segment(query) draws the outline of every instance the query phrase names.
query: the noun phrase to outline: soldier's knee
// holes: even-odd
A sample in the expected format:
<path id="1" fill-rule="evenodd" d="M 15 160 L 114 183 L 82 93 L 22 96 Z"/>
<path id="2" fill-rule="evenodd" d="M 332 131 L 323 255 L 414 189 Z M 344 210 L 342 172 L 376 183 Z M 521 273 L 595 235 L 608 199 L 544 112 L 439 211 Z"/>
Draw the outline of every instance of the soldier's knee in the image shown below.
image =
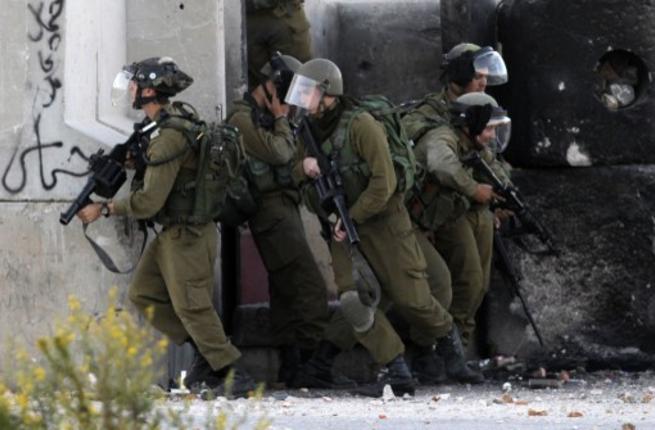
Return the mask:
<path id="1" fill-rule="evenodd" d="M 374 322 L 375 308 L 363 304 L 357 291 L 351 290 L 340 295 L 339 299 L 342 312 L 345 320 L 352 326 L 354 331 L 359 333 L 363 333 L 369 330 L 373 326 Z"/>

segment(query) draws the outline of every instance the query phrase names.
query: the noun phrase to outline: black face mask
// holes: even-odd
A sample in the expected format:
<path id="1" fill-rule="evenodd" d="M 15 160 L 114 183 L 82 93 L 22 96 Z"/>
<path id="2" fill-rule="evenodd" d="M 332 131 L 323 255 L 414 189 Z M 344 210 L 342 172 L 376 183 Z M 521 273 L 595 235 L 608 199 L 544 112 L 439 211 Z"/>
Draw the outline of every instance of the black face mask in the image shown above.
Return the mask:
<path id="1" fill-rule="evenodd" d="M 491 118 L 493 110 L 493 106 L 490 104 L 469 106 L 455 102 L 454 102 L 451 110 L 453 126 L 454 125 L 468 128 L 470 137 L 474 138 L 482 133 Z"/>
<path id="2" fill-rule="evenodd" d="M 475 54 L 474 51 L 467 51 L 462 54 L 448 63 L 445 70 L 446 70 L 447 79 L 463 88 L 475 78 L 475 69 L 473 63 Z"/>

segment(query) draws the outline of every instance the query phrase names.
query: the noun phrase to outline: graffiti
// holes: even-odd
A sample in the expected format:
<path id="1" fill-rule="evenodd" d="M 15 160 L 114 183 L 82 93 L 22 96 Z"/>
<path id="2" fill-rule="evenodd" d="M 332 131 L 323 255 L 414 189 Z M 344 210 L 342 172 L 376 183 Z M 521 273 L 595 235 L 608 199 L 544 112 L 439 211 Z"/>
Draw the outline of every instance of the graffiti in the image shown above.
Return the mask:
<path id="1" fill-rule="evenodd" d="M 37 53 L 39 68 L 43 75 L 42 79 L 37 85 L 32 109 L 33 123 L 33 131 L 36 143 L 32 146 L 21 150 L 17 146 L 12 155 L 2 177 L 2 184 L 6 191 L 12 194 L 17 194 L 25 188 L 28 176 L 26 158 L 33 153 L 37 153 L 41 185 L 46 190 L 52 190 L 57 184 L 59 175 L 68 175 L 76 177 L 84 176 L 89 172 L 73 172 L 68 170 L 56 168 L 47 173 L 44 163 L 45 156 L 44 151 L 63 148 L 63 141 L 44 142 L 42 135 L 42 120 L 46 112 L 57 100 L 62 83 L 58 76 L 58 67 L 60 63 L 57 54 L 63 38 L 59 24 L 59 20 L 64 10 L 65 0 L 53 0 L 49 2 L 42 0 L 36 5 L 28 2 L 27 7 L 32 16 L 37 29 L 28 31 L 27 38 L 39 47 Z M 18 184 L 11 186 L 8 179 L 17 161 L 19 172 Z M 69 161 L 74 156 L 89 160 L 78 147 L 74 147 L 70 150 Z"/>

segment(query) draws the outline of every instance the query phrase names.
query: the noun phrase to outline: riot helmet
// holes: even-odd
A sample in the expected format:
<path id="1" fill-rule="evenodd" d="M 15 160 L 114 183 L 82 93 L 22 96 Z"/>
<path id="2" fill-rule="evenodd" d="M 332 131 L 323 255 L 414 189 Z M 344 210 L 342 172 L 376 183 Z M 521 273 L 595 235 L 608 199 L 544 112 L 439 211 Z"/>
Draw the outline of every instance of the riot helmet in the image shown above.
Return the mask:
<path id="1" fill-rule="evenodd" d="M 173 59 L 169 57 L 152 57 L 123 67 L 114 80 L 112 91 L 112 100 L 114 105 L 119 105 L 126 97 L 129 101 L 129 93 L 131 84 L 136 94 L 132 105 L 134 109 L 139 109 L 144 105 L 151 102 L 166 102 L 169 98 L 186 89 L 193 83 L 193 79 L 179 68 Z M 144 88 L 151 88 L 156 91 L 156 95 L 152 97 L 144 97 L 140 94 Z"/>
<path id="2" fill-rule="evenodd" d="M 301 67 L 302 63 L 294 57 L 289 55 L 284 55 L 277 51 L 272 57 L 270 61 L 264 65 L 260 71 L 261 81 L 265 91 L 270 98 L 265 83 L 270 80 L 274 85 L 279 99 L 284 101 L 295 72 Z"/>
<path id="3" fill-rule="evenodd" d="M 491 149 L 498 153 L 504 152 L 508 144 L 511 134 L 511 119 L 507 116 L 507 111 L 500 107 L 494 98 L 485 93 L 477 92 L 473 92 L 458 97 L 451 105 L 451 123 L 457 127 L 466 128 L 470 137 L 474 139 L 482 133 L 486 127 L 494 127 L 495 131 L 495 138 L 490 144 Z"/>
<path id="4" fill-rule="evenodd" d="M 328 59 L 316 58 L 304 63 L 296 72 L 294 76 L 285 101 L 289 104 L 311 111 L 315 109 L 319 106 L 324 95 L 333 96 L 338 96 L 343 95 L 343 82 L 341 72 L 337 65 Z"/>
<path id="5" fill-rule="evenodd" d="M 483 47 L 470 43 L 460 43 L 451 49 L 444 57 L 442 66 L 444 70 L 443 78 L 448 82 L 452 82 L 462 87 L 464 87 L 473 80 L 477 73 L 485 76 L 487 80 L 487 85 L 491 86 L 500 85 L 506 83 L 508 79 L 507 69 L 504 61 L 499 53 L 489 46 Z"/>

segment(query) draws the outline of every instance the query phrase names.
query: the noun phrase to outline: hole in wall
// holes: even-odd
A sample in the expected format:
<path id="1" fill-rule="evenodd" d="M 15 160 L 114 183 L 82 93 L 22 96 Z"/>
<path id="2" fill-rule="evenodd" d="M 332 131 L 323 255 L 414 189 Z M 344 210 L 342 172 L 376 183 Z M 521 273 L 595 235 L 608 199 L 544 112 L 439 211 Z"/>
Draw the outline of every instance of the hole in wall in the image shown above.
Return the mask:
<path id="1" fill-rule="evenodd" d="M 633 106 L 640 100 L 644 98 L 651 80 L 650 73 L 643 59 L 633 52 L 623 49 L 617 49 L 606 52 L 599 60 L 595 69 L 596 77 L 595 94 L 597 98 L 608 110 L 615 111 Z"/>

